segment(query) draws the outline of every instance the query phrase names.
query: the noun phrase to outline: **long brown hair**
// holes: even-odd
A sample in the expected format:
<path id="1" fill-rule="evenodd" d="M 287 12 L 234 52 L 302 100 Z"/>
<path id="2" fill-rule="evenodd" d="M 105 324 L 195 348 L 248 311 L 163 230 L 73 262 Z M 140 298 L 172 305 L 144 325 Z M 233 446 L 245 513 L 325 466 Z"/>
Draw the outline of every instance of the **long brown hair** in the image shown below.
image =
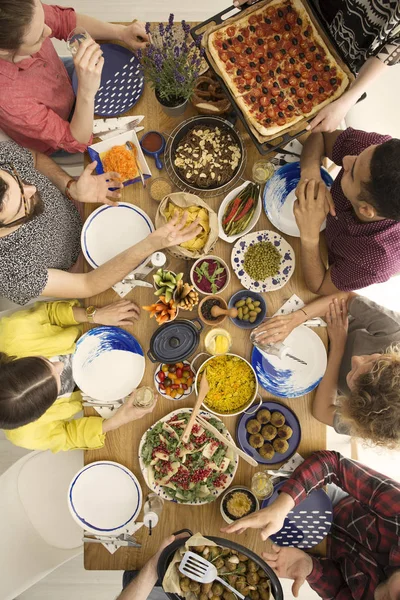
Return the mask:
<path id="1" fill-rule="evenodd" d="M 21 46 L 26 30 L 32 21 L 35 7 L 34 0 L 0 0 L 0 49 L 7 50 L 12 50 L 16 51 Z"/>
<path id="2" fill-rule="evenodd" d="M 0 353 L 0 428 L 7 429 L 14 429 L 35 421 L 54 403 L 57 398 L 58 392 L 57 383 L 48 363 L 42 357 L 27 357 L 17 359 L 4 353 Z"/>

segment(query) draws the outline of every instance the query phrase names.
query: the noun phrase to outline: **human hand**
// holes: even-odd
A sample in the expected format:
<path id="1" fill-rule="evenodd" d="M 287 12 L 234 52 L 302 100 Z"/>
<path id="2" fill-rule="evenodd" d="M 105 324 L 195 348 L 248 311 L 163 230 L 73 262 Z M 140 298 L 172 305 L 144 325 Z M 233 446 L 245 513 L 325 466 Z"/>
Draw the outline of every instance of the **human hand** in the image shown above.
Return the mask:
<path id="1" fill-rule="evenodd" d="M 279 578 L 286 578 L 294 580 L 292 587 L 293 596 L 297 597 L 300 589 L 306 579 L 311 573 L 313 569 L 313 562 L 311 557 L 303 551 L 297 548 L 287 547 L 281 547 L 273 544 L 271 552 L 263 552 L 262 556 L 272 568 Z"/>
<path id="2" fill-rule="evenodd" d="M 336 131 L 340 125 L 348 111 L 353 104 L 348 102 L 344 94 L 344 96 L 322 108 L 319 112 L 309 124 L 306 129 L 315 133 L 320 132 L 329 132 Z"/>
<path id="3" fill-rule="evenodd" d="M 133 405 L 133 401 L 136 390 L 134 390 L 128 397 L 123 404 L 112 417 L 103 423 L 103 432 L 105 433 L 108 431 L 116 429 L 123 425 L 133 421 L 139 420 L 154 410 L 158 400 L 158 395 L 155 396 L 155 400 L 150 407 L 138 407 Z"/>
<path id="4" fill-rule="evenodd" d="M 348 328 L 348 316 L 347 303 L 343 298 L 340 303 L 336 298 L 329 304 L 329 309 L 325 317 L 327 324 L 327 330 L 331 346 L 335 348 L 343 349 L 346 343 Z"/>
<path id="5" fill-rule="evenodd" d="M 297 199 L 294 204 L 293 210 L 296 222 L 299 229 L 302 241 L 307 241 L 318 242 L 321 227 L 327 215 L 331 209 L 332 199 L 325 185 L 321 181 L 317 188 L 317 182 L 314 180 L 305 180 L 297 187 Z"/>
<path id="6" fill-rule="evenodd" d="M 130 47 L 133 49 L 145 48 L 148 44 L 150 42 L 150 38 L 145 29 L 145 24 L 141 22 L 135 21 L 129 25 L 125 26 L 121 33 L 120 39 Z"/>
<path id="7" fill-rule="evenodd" d="M 240 534 L 249 529 L 261 529 L 261 537 L 263 541 L 280 530 L 283 526 L 285 518 L 288 513 L 294 506 L 294 502 L 290 495 L 282 492 L 275 501 L 268 507 L 236 521 L 230 525 L 221 529 L 221 532 L 228 533 L 235 533 Z"/>
<path id="8" fill-rule="evenodd" d="M 292 330 L 307 320 L 307 316 L 301 311 L 296 311 L 287 315 L 281 315 L 269 318 L 263 322 L 252 332 L 256 337 L 257 342 L 265 344 L 274 344 L 285 340 Z"/>
<path id="9" fill-rule="evenodd" d="M 188 214 L 186 210 L 180 219 L 177 210 L 170 221 L 149 235 L 149 238 L 155 250 L 159 250 L 186 242 L 193 239 L 200 233 L 202 229 L 199 225 L 199 218 L 198 218 L 186 228 L 186 223 Z"/>
<path id="10" fill-rule="evenodd" d="M 119 190 L 112 191 L 108 188 L 123 188 L 119 173 L 113 172 L 109 172 L 98 175 L 92 175 L 98 162 L 94 161 L 84 169 L 82 174 L 76 182 L 72 183 L 70 190 L 72 197 L 76 200 L 82 203 L 101 203 L 113 206 L 117 206 L 117 202 L 110 199 L 112 198 L 120 198 L 121 194 Z"/>
<path id="11" fill-rule="evenodd" d="M 73 59 L 78 81 L 78 94 L 81 93 L 90 98 L 94 97 L 100 86 L 102 69 L 104 64 L 104 59 L 102 51 L 99 45 L 90 37 L 80 44 L 77 52 Z"/>
<path id="12" fill-rule="evenodd" d="M 126 300 L 122 300 L 115 303 L 107 305 L 101 308 L 97 309 L 93 319 L 94 322 L 98 324 L 112 326 L 121 326 L 132 325 L 132 321 L 138 320 L 140 316 L 140 308 L 133 302 Z"/>

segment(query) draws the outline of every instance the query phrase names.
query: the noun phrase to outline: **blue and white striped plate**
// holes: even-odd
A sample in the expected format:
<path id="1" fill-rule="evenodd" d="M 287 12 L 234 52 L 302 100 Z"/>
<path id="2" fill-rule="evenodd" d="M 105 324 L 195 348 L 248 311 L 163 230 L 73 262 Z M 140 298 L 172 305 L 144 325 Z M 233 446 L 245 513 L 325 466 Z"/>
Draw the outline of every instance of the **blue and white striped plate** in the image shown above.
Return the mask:
<path id="1" fill-rule="evenodd" d="M 138 341 L 129 333 L 119 327 L 109 326 L 102 326 L 91 329 L 78 340 L 72 362 L 73 376 L 74 380 L 80 389 L 87 395 L 96 400 L 107 402 L 114 402 L 128 396 L 141 382 L 145 369 L 145 363 L 144 352 Z"/>
<path id="2" fill-rule="evenodd" d="M 72 517 L 82 528 L 95 534 L 117 534 L 125 531 L 137 518 L 140 512 L 142 504 L 142 492 L 139 482 L 133 473 L 124 466 L 112 461 L 98 461 L 85 466 L 75 475 L 70 485 L 68 493 L 68 504 Z"/>
<path id="3" fill-rule="evenodd" d="M 263 194 L 263 204 L 266 215 L 272 224 L 279 230 L 285 234 L 296 237 L 300 237 L 300 233 L 294 216 L 293 209 L 294 203 L 296 199 L 295 190 L 300 180 L 300 162 L 293 162 L 287 164 L 276 171 L 269 181 L 266 183 Z M 334 181 L 331 176 L 325 168 L 321 168 L 321 176 L 326 185 L 330 187 Z M 326 223 L 325 220 L 321 227 L 321 231 L 325 229 Z"/>
<path id="4" fill-rule="evenodd" d="M 290 511 L 285 519 L 284 524 L 281 530 L 275 534 L 270 536 L 270 539 L 279 546 L 294 547 L 305 549 L 311 548 L 322 542 L 330 531 L 333 519 L 333 509 L 331 500 L 324 490 L 320 489 L 310 493 L 306 499 Z M 286 481 L 281 481 L 274 486 L 274 494 L 269 498 L 262 502 L 261 508 L 265 508 L 270 505 L 277 499 L 279 490 Z"/>
<path id="5" fill-rule="evenodd" d="M 283 342 L 290 348 L 290 353 L 308 364 L 304 365 L 286 356 L 282 359 L 264 352 L 255 347 L 252 352 L 251 363 L 257 375 L 258 380 L 262 387 L 274 396 L 285 398 L 296 398 L 311 392 L 320 382 L 325 372 L 327 364 L 326 349 L 318 334 L 306 326 L 302 325 L 293 330 Z"/>

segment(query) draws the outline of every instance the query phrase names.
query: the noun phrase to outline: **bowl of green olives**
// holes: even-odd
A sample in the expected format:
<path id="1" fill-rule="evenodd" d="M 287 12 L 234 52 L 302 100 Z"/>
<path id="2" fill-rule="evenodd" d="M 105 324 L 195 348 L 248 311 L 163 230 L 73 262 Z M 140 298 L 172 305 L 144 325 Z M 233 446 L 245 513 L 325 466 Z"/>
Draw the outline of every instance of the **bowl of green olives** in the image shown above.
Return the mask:
<path id="1" fill-rule="evenodd" d="M 238 312 L 237 317 L 231 319 L 235 325 L 243 329 L 252 329 L 260 325 L 267 313 L 267 305 L 262 295 L 256 292 L 243 289 L 235 293 L 230 299 L 228 304 L 228 308 L 236 308 Z"/>

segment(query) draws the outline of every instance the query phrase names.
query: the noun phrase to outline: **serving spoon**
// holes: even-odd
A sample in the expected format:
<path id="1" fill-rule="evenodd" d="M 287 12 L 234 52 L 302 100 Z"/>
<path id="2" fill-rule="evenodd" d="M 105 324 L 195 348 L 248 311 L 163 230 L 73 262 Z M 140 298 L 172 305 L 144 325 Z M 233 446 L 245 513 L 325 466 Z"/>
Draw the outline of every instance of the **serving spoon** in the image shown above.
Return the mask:
<path id="1" fill-rule="evenodd" d="M 205 370 L 202 377 L 200 384 L 198 396 L 190 418 L 180 439 L 180 443 L 187 443 L 189 439 L 191 432 L 193 426 L 200 410 L 201 405 L 203 402 L 209 390 L 209 386 L 208 381 L 206 375 L 206 370 Z"/>

